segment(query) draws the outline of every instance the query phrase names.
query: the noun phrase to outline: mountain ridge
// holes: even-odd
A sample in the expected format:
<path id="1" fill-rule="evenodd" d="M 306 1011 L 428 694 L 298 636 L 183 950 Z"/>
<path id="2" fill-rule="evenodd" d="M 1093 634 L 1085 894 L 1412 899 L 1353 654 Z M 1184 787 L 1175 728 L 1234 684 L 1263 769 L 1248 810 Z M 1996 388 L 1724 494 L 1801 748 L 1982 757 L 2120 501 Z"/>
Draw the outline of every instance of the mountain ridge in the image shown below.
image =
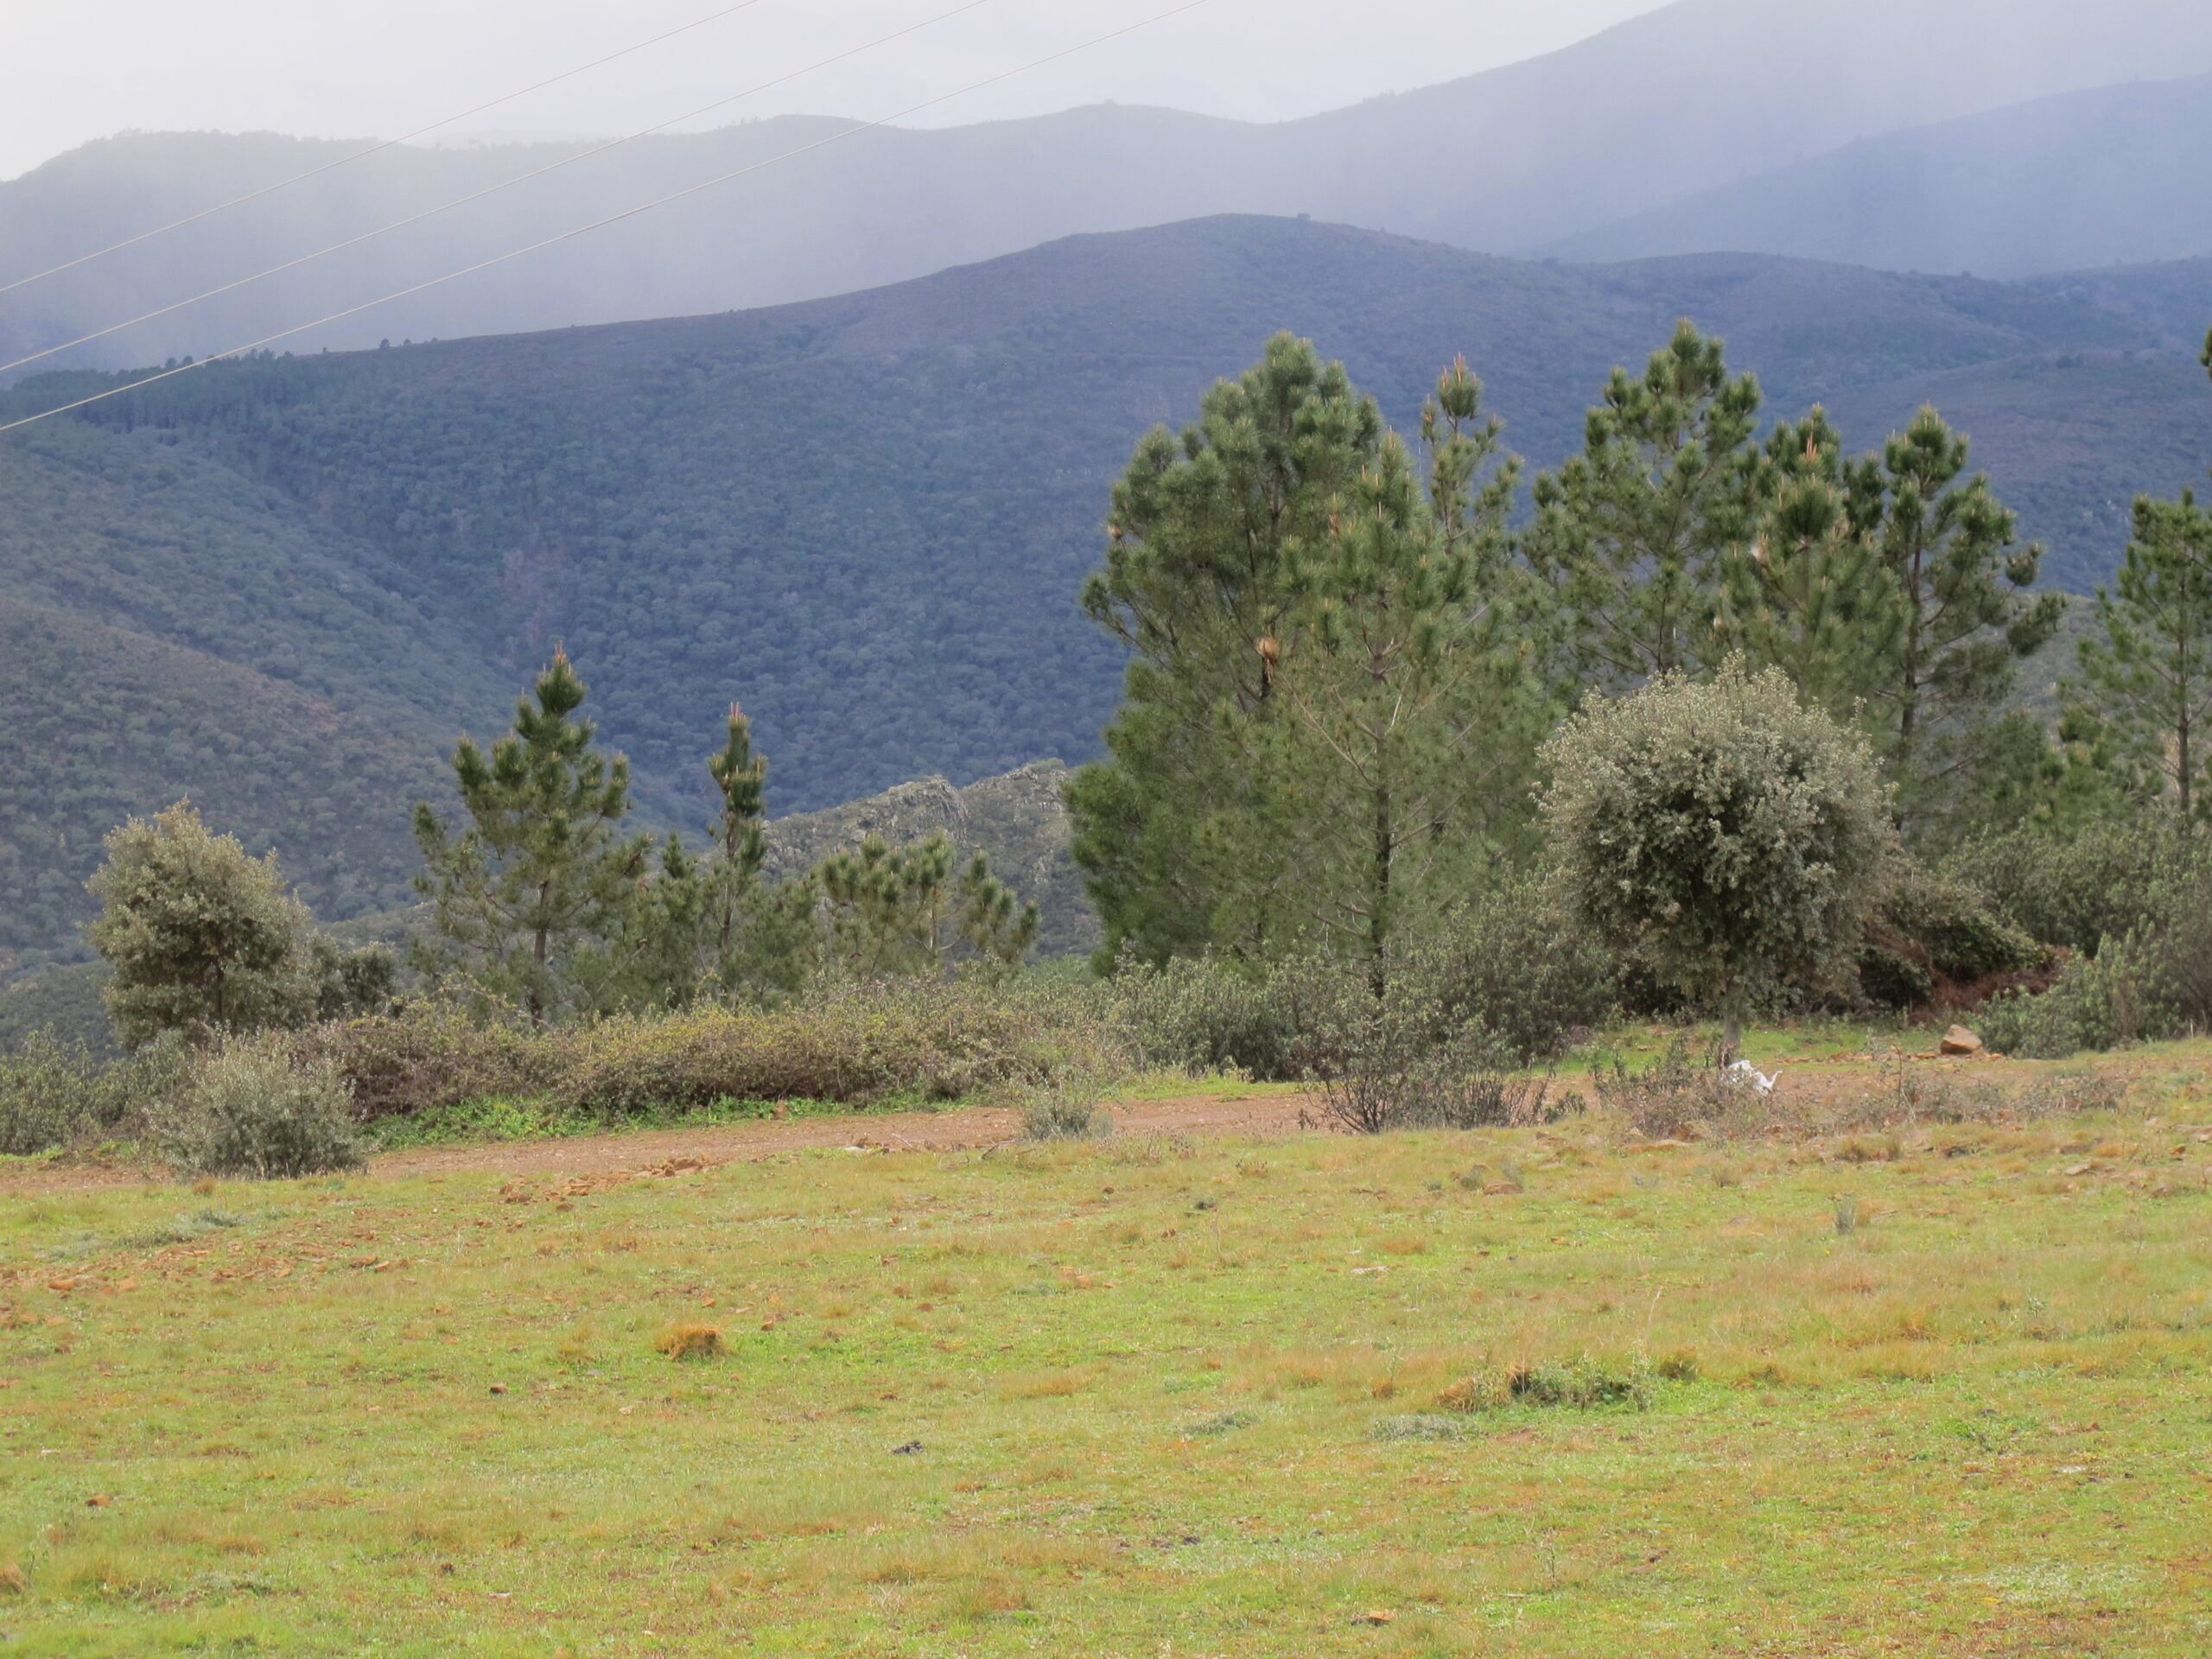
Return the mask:
<path id="1" fill-rule="evenodd" d="M 778 304 L 880 286 L 1077 233 L 1120 232 L 1221 213 L 1313 215 L 1500 253 L 1529 251 L 1878 134 L 2147 75 L 2212 73 L 2212 12 L 2174 0 L 2107 0 L 2088 32 L 2070 0 L 1859 0 L 1826 8 L 1783 7 L 1769 0 L 1681 0 L 1560 51 L 1485 73 L 1269 126 L 1120 104 L 965 127 L 872 130 L 651 213 L 301 337 L 308 350 Z M 109 367 L 213 353 L 359 303 L 773 156 L 840 130 L 835 118 L 793 116 L 631 144 L 347 252 L 76 351 L 61 365 Z M 404 218 L 586 145 L 394 149 L 45 283 L 0 297 L 0 361 L 40 349 Z M 0 283 L 336 157 L 343 147 L 265 136 L 156 135 L 99 141 L 0 186 Z"/>

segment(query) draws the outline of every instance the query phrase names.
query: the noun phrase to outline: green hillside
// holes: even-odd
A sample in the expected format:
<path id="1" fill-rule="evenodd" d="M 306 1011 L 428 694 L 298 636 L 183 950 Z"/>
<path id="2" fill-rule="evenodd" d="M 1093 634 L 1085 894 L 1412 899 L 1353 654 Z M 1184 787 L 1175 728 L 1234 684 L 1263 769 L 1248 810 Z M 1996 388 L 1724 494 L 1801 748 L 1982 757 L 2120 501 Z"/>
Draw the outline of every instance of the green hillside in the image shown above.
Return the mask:
<path id="1" fill-rule="evenodd" d="M 702 760 L 731 701 L 743 702 L 772 760 L 772 810 L 814 811 L 931 774 L 960 786 L 1049 755 L 1085 760 L 1119 690 L 1120 661 L 1077 611 L 1110 483 L 1149 423 L 1187 418 L 1214 378 L 1241 370 L 1277 328 L 1310 334 L 1408 423 L 1439 367 L 1465 352 L 1523 454 L 1548 465 L 1579 441 L 1584 410 L 1613 364 L 1641 361 L 1684 315 L 1729 337 L 1734 362 L 1759 371 L 1777 414 L 1827 400 L 1854 443 L 1872 446 L 1932 397 L 1967 429 L 2004 493 L 2054 550 L 2047 575 L 2079 591 L 2113 568 L 2137 491 L 2174 492 L 2212 459 L 2212 398 L 2175 320 L 2212 307 L 2212 266 L 2023 285 L 1903 276 L 1748 256 L 1707 256 L 1600 268 L 1518 262 L 1294 219 L 1222 219 L 1064 243 L 882 290 L 772 310 L 215 366 L 0 440 L 0 595 L 199 656 L 363 721 L 390 741 L 369 773 L 393 786 L 388 818 L 319 781 L 321 750 L 268 699 L 209 689 L 139 781 L 114 741 L 0 753 L 0 775 L 35 777 L 41 841 L 15 858 L 9 944 L 19 963 L 67 944 L 67 893 L 118 805 L 175 787 L 216 808 L 216 779 L 234 791 L 248 840 L 281 842 L 301 879 L 340 906 L 384 902 L 411 868 L 399 810 L 459 730 L 504 727 L 513 691 L 561 639 L 591 683 L 604 737 L 635 760 L 649 817 L 675 823 L 704 818 Z M 105 708 L 85 685 L 111 671 L 90 646 L 35 672 L 55 709 Z M 0 393 L 19 412 L 113 381 L 72 374 Z M 317 801 L 347 823 L 343 844 L 316 840 Z"/>
<path id="2" fill-rule="evenodd" d="M 317 913 L 338 918 L 390 908 L 408 899 L 408 803 L 445 788 L 437 754 L 420 741 L 397 739 L 367 715 L 223 659 L 0 595 L 0 974 L 21 967 L 70 942 L 90 907 L 82 885 L 99 861 L 101 829 L 190 796 L 214 825 L 236 832 L 255 853 L 274 847 Z"/>

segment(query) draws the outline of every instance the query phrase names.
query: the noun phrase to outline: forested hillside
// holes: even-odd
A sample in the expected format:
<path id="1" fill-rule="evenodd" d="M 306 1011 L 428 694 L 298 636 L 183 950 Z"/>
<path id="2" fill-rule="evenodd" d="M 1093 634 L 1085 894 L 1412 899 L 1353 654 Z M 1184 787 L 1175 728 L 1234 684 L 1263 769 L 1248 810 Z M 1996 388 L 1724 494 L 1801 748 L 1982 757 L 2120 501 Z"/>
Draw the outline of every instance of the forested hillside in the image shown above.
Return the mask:
<path id="1" fill-rule="evenodd" d="M 1278 328 L 1309 334 L 1407 423 L 1440 367 L 1465 352 L 1519 451 L 1548 467 L 1571 448 L 1609 368 L 1642 361 L 1685 315 L 1729 339 L 1732 365 L 1760 372 L 1775 416 L 1826 401 L 1853 445 L 1869 448 L 1930 399 L 1973 436 L 2001 493 L 2054 547 L 2046 577 L 2080 590 L 2111 570 L 2136 492 L 2174 493 L 2212 459 L 2212 404 L 2188 334 L 2192 309 L 2212 321 L 2212 268 L 2166 266 L 2031 286 L 1897 276 L 1762 257 L 1707 257 L 1596 268 L 1516 262 L 1298 220 L 1227 219 L 1070 242 L 874 293 L 753 313 L 221 365 L 0 440 L 0 594 L 125 635 L 143 662 L 227 664 L 273 690 L 196 693 L 145 728 L 162 766 L 1 725 L 0 775 L 37 809 L 10 821 L 1 902 L 18 957 L 65 944 L 73 891 L 118 809 L 187 790 L 256 846 L 275 842 L 320 901 L 344 910 L 385 902 L 413 868 L 404 809 L 459 731 L 503 728 L 515 693 L 561 639 L 588 681 L 606 740 L 635 758 L 649 816 L 664 822 L 704 817 L 704 760 L 734 700 L 754 717 L 775 814 L 821 809 L 934 773 L 961 785 L 1046 756 L 1088 759 L 1119 687 L 1120 660 L 1077 611 L 1077 588 L 1099 556 L 1109 488 L 1148 424 L 1187 418 L 1214 378 L 1242 370 Z M 89 710 L 120 642 L 55 630 L 37 695 Z M 112 383 L 79 374 L 7 393 L 16 411 Z M 310 707 L 386 759 L 351 762 L 338 735 L 305 743 Z M 318 766 L 389 780 L 337 795 Z M 216 808 L 217 785 L 238 791 L 238 818 Z"/>

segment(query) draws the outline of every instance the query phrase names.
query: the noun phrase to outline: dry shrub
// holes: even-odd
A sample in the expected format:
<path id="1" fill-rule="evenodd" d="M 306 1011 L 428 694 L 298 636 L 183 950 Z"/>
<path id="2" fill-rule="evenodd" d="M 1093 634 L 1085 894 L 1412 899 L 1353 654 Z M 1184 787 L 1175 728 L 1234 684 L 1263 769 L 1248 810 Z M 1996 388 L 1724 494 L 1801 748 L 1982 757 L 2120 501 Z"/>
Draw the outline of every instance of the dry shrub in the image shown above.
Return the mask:
<path id="1" fill-rule="evenodd" d="M 1770 1101 L 1745 1075 L 1725 1069 L 1718 1046 L 1706 1058 L 1697 1058 L 1687 1039 L 1677 1036 L 1657 1064 L 1642 1073 L 1630 1073 L 1620 1059 L 1592 1071 L 1592 1083 L 1600 1109 L 1644 1140 L 1727 1139 L 1763 1132 L 1771 1121 Z"/>
<path id="2" fill-rule="evenodd" d="M 1480 1413 L 1511 1404 L 1590 1410 L 1624 1404 L 1641 1412 L 1651 1405 L 1656 1377 L 1662 1375 L 1640 1353 L 1621 1364 L 1605 1364 L 1585 1355 L 1567 1362 L 1521 1363 L 1478 1372 L 1445 1389 L 1436 1399 L 1441 1409 L 1465 1414 Z M 1690 1376 L 1695 1372 L 1694 1356 L 1687 1361 Z"/>
<path id="3" fill-rule="evenodd" d="M 1505 1404 L 1510 1397 L 1503 1376 L 1491 1373 L 1476 1373 L 1450 1386 L 1437 1396 L 1437 1405 L 1445 1410 L 1464 1414 L 1479 1413 Z"/>
<path id="4" fill-rule="evenodd" d="M 721 1330 L 704 1324 L 672 1324 L 659 1333 L 653 1344 L 655 1350 L 675 1362 L 716 1358 L 727 1351 Z"/>
<path id="5" fill-rule="evenodd" d="M 283 1179 L 362 1166 L 366 1160 L 355 1133 L 352 1091 L 345 1077 L 327 1061 L 302 1060 L 290 1052 L 281 1037 L 237 1038 L 198 1062 L 180 1099 L 154 1114 L 153 1136 L 169 1161 L 181 1172 Z"/>

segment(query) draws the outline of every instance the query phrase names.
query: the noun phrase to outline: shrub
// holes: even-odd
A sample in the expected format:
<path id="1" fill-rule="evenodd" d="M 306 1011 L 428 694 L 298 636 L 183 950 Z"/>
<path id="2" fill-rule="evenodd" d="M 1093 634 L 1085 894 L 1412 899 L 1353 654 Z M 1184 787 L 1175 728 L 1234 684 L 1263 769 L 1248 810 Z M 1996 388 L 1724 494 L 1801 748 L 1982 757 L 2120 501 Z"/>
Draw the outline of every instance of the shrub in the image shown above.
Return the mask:
<path id="1" fill-rule="evenodd" d="M 426 998 L 393 1013 L 326 1024 L 299 1033 L 291 1043 L 292 1052 L 307 1065 L 327 1064 L 346 1078 L 352 1089 L 355 1113 L 365 1121 L 407 1116 L 492 1096 L 537 1096 L 557 1075 L 560 1057 L 550 1033 L 533 1031 L 517 1017 L 474 1014 L 454 1001 Z"/>
<path id="2" fill-rule="evenodd" d="M 1946 861 L 1945 872 L 1986 894 L 1999 918 L 2039 941 L 2086 955 L 2095 955 L 2107 938 L 2120 938 L 2166 921 L 2171 894 L 2211 862 L 2202 833 L 2155 817 L 2098 824 L 2069 841 L 2034 828 L 1983 836 L 1965 844 Z"/>
<path id="3" fill-rule="evenodd" d="M 699 1324 L 673 1324 L 663 1329 L 654 1342 L 655 1351 L 677 1362 L 718 1357 L 727 1351 L 722 1332 L 717 1327 Z"/>
<path id="4" fill-rule="evenodd" d="M 1986 1003 L 1977 1020 L 1983 1040 L 1993 1051 L 2022 1058 L 2057 1058 L 2086 1051 L 2102 1051 L 2129 1042 L 2161 1039 L 2176 1034 L 2187 1023 L 2181 997 L 2169 972 L 2164 940 L 2133 933 L 2118 940 L 2107 939 L 2095 957 L 2071 960 L 2050 990 L 2038 996 L 2013 992 Z"/>
<path id="5" fill-rule="evenodd" d="M 334 1065 L 353 1086 L 356 1108 L 365 1119 L 411 1115 L 497 1096 L 542 1101 L 573 1117 L 618 1120 L 643 1114 L 708 1109 L 727 1099 L 810 1099 L 864 1106 L 901 1096 L 945 1100 L 990 1089 L 1039 1085 L 1066 1071 L 1108 1077 L 1129 1068 L 1135 1056 L 1116 1000 L 1103 988 L 1039 980 L 1008 983 L 904 982 L 836 986 L 781 1008 L 700 1005 L 674 1015 L 621 1015 L 571 1027 L 536 1029 L 514 1016 L 474 1016 L 457 1004 L 430 1001 L 388 1015 L 318 1027 L 292 1038 L 292 1052 L 304 1060 Z"/>
<path id="6" fill-rule="evenodd" d="M 1747 1007 L 1781 992 L 1825 988 L 1849 974 L 1894 841 L 1887 793 L 1865 741 L 1801 703 L 1786 677 L 1773 671 L 1754 677 L 1733 662 L 1710 683 L 1664 675 L 1634 694 L 1611 703 L 1595 696 L 1546 745 L 1546 761 L 1554 774 L 1541 806 L 1563 898 L 1594 932 L 1641 957 L 1657 978 L 1723 1012 L 1732 1051 Z"/>
<path id="7" fill-rule="evenodd" d="M 1641 1412 L 1651 1404 L 1653 1373 L 1648 1361 L 1640 1355 L 1622 1370 L 1605 1367 L 1585 1357 L 1566 1363 L 1551 1363 L 1515 1369 L 1507 1378 L 1507 1394 L 1516 1402 L 1539 1406 L 1589 1409 L 1624 1403 Z"/>
<path id="8" fill-rule="evenodd" d="M 86 937 L 113 969 L 103 993 L 118 1038 L 133 1046 L 172 1031 L 219 1033 L 292 1025 L 314 1014 L 318 992 L 308 956 L 308 913 L 285 886 L 274 854 L 258 861 L 248 856 L 234 836 L 212 835 L 189 804 L 181 802 L 149 821 L 132 818 L 105 837 L 106 859 L 87 886 L 103 906 Z"/>
<path id="9" fill-rule="evenodd" d="M 1103 1139 L 1113 1134 L 1113 1119 L 1102 1105 L 1104 1086 L 1095 1078 L 1073 1074 L 1057 1077 L 1027 1091 L 1020 1106 L 1025 1137 L 1038 1141 Z"/>
<path id="10" fill-rule="evenodd" d="M 181 1173 L 283 1179 L 361 1166 L 365 1160 L 355 1132 L 351 1087 L 333 1064 L 296 1059 L 278 1039 L 236 1039 L 200 1060 L 180 1101 L 156 1119 L 156 1141 Z"/>
<path id="11" fill-rule="evenodd" d="M 1695 1056 L 1686 1039 L 1677 1037 L 1657 1064 L 1643 1072 L 1631 1073 L 1619 1058 L 1593 1070 L 1592 1081 L 1599 1108 L 1644 1140 L 1722 1138 L 1763 1130 L 1770 1119 L 1767 1097 L 1746 1074 L 1723 1066 L 1725 1046 L 1703 1058 Z"/>
<path id="12" fill-rule="evenodd" d="M 1522 1126 L 1550 1121 L 1548 1083 L 1510 1074 L 1510 1058 L 1493 1038 L 1478 1028 L 1438 1041 L 1429 1020 L 1430 1009 L 1418 1003 L 1410 1009 L 1387 1002 L 1360 1015 L 1355 1029 L 1338 1039 L 1338 1067 L 1323 1083 L 1329 1116 L 1342 1127 L 1363 1135 L 1421 1129 L 1457 1129 Z"/>
<path id="13" fill-rule="evenodd" d="M 1161 966 L 1125 964 L 1114 982 L 1146 1064 L 1205 1073 L 1239 1069 L 1263 1081 L 1289 1081 L 1300 1075 L 1304 1039 L 1325 1004 L 1333 1004 L 1348 994 L 1345 969 L 1335 963 L 1298 962 L 1262 966 L 1211 957 L 1174 959 Z"/>
<path id="14" fill-rule="evenodd" d="M 124 1127 L 133 1114 L 145 1109 L 175 1088 L 181 1065 L 181 1052 L 172 1044 L 156 1045 L 135 1056 L 119 1059 L 99 1058 L 83 1041 L 65 1042 L 46 1030 L 28 1038 L 20 1052 L 0 1057 L 0 1154 L 31 1155 Z"/>
<path id="15" fill-rule="evenodd" d="M 1516 1062 L 1525 1065 L 1552 1059 L 1573 1046 L 1580 1033 L 1604 1026 L 1614 1014 L 1620 990 L 1619 959 L 1560 906 L 1542 882 L 1520 879 L 1471 901 L 1452 917 L 1444 943 L 1408 965 L 1412 972 L 1428 976 L 1443 1011 L 1459 1023 L 1481 1026 Z"/>

